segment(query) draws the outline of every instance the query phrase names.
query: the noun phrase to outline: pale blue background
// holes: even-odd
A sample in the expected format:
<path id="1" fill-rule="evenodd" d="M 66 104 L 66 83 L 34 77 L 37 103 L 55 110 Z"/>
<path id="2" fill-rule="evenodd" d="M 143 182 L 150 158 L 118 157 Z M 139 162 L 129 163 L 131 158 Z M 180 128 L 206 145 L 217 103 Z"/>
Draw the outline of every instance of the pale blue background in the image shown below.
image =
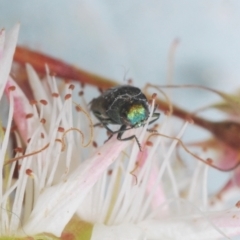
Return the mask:
<path id="1" fill-rule="evenodd" d="M 167 57 L 170 45 L 175 38 L 179 38 L 181 42 L 176 52 L 174 78 L 175 84 L 192 83 L 211 86 L 220 90 L 233 91 L 239 87 L 240 77 L 240 0 L 231 0 L 183 0 L 179 1 L 167 0 L 124 0 L 118 1 L 108 0 L 96 1 L 90 0 L 86 1 L 74 0 L 65 1 L 57 0 L 42 0 L 6 1 L 1 0 L 0 5 L 0 27 L 10 28 L 17 22 L 21 22 L 19 43 L 47 53 L 88 70 L 114 79 L 121 82 L 126 78 L 133 78 L 135 85 L 142 86 L 148 82 L 160 84 L 166 84 Z M 199 90 L 174 90 L 172 95 L 179 105 L 191 109 L 207 104 L 213 99 L 219 99 L 215 95 Z M 213 187 L 228 175 L 222 173 L 213 183 Z"/>
<path id="2" fill-rule="evenodd" d="M 183 0 L 179 1 L 163 0 L 130 0 L 112 1 L 108 0 L 96 1 L 90 0 L 86 1 L 74 0 L 68 1 L 50 0 L 25 0 L 23 1 L 0 1 L 0 25 L 9 28 L 19 21 L 21 22 L 21 29 L 19 43 L 38 49 L 97 73 L 122 81 L 127 71 L 127 77 L 132 77 L 137 85 L 142 85 L 147 82 L 165 83 L 167 63 L 167 55 L 170 45 L 174 38 L 179 38 L 181 42 L 176 55 L 175 83 L 191 83 L 208 84 L 219 88 L 223 87 L 232 90 L 237 86 L 240 78 L 240 4 L 238 0 L 232 1 L 210 0 Z"/>

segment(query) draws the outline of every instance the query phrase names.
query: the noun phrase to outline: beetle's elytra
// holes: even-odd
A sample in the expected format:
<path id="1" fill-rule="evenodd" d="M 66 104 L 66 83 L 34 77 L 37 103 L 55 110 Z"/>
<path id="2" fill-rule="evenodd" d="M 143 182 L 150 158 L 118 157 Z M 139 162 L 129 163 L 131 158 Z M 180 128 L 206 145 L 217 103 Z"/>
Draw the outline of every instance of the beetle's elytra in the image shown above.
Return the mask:
<path id="1" fill-rule="evenodd" d="M 91 105 L 91 110 L 95 116 L 100 122 L 99 124 L 103 125 L 112 135 L 118 132 L 117 139 L 122 141 L 129 140 L 135 138 L 141 151 L 140 143 L 135 135 L 126 138 L 122 138 L 123 133 L 127 130 L 144 126 L 150 114 L 148 102 L 146 97 L 139 88 L 127 85 L 123 85 L 106 90 L 103 94 L 96 98 L 92 100 Z M 110 124 L 116 124 L 121 125 L 120 129 L 116 131 L 112 131 L 108 126 Z M 153 123 L 159 118 L 160 114 L 154 112 L 152 116 L 153 120 L 151 120 L 149 124 Z"/>

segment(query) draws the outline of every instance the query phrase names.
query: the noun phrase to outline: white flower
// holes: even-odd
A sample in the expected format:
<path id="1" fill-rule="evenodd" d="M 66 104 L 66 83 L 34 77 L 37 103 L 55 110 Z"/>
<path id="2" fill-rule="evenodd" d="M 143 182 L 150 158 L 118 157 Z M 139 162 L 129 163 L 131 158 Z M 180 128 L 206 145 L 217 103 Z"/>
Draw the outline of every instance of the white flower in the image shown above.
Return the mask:
<path id="1" fill-rule="evenodd" d="M 69 236 L 74 236 L 77 240 L 85 232 L 76 228 L 81 224 L 88 223 L 89 239 L 96 240 L 119 239 L 117 240 L 136 239 L 217 239 L 240 234 L 240 213 L 237 205 L 228 210 L 223 202 L 218 212 L 213 211 L 209 202 L 209 197 L 207 191 L 207 173 L 209 166 L 196 162 L 195 172 L 190 172 L 177 158 L 174 151 L 178 140 L 164 137 L 164 135 L 171 135 L 180 139 L 186 129 L 188 122 L 179 128 L 177 136 L 173 134 L 174 119 L 167 115 L 162 116 L 157 131 L 162 135 L 145 133 L 148 126 L 134 130 L 144 150 L 141 153 L 135 141 L 119 141 L 114 137 L 99 147 L 93 147 L 92 140 L 99 141 L 98 136 L 105 131 L 93 129 L 100 134 L 92 134 L 93 124 L 86 106 L 83 100 L 79 105 L 74 103 L 72 97 L 74 90 L 72 83 L 59 84 L 49 74 L 41 81 L 31 65 L 26 66 L 29 81 L 36 101 L 30 104 L 26 97 L 17 84 L 9 75 L 18 32 L 17 25 L 5 41 L 5 30 L 0 33 L 0 92 L 2 97 L 4 89 L 9 101 L 9 112 L 4 136 L 1 136 L 1 193 L 0 228 L 1 240 L 6 236 L 26 237 L 40 235 L 38 239 L 46 237 L 53 239 L 52 234 L 65 240 Z M 18 133 L 14 132 L 18 150 L 15 157 L 4 165 L 4 160 L 8 158 L 12 151 L 11 146 L 10 133 L 12 118 L 18 128 Z M 18 169 L 18 178 L 13 176 Z M 129 130 L 125 135 L 133 133 Z M 153 113 L 154 100 L 151 109 Z"/>

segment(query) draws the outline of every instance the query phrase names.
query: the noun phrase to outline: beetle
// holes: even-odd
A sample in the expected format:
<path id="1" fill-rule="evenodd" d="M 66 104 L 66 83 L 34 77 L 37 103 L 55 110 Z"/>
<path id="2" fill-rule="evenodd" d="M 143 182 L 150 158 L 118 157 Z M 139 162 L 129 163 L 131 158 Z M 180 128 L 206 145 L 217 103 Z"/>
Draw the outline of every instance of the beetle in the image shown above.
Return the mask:
<path id="1" fill-rule="evenodd" d="M 109 89 L 104 92 L 98 97 L 94 99 L 90 102 L 90 109 L 98 120 L 101 121 L 97 125 L 101 125 L 107 129 L 111 134 L 110 139 L 113 135 L 117 133 L 117 139 L 123 141 L 130 140 L 134 138 L 137 142 L 140 150 L 141 150 L 141 146 L 135 134 L 126 138 L 122 138 L 123 133 L 128 130 L 139 127 L 144 126 L 149 117 L 150 113 L 149 106 L 146 96 L 142 93 L 140 89 L 136 87 L 128 85 L 123 85 L 115 87 Z M 150 124 L 154 122 L 159 119 L 160 113 L 155 113 L 156 106 L 152 115 L 152 120 L 148 123 Z M 121 125 L 120 129 L 116 131 L 111 130 L 108 126 L 110 124 Z"/>

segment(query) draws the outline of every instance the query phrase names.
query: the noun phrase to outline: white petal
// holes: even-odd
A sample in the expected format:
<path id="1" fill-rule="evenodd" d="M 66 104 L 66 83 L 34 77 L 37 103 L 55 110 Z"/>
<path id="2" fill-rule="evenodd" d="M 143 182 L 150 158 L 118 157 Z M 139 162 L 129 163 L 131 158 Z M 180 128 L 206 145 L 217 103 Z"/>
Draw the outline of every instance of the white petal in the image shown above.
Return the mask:
<path id="1" fill-rule="evenodd" d="M 146 239 L 144 236 L 144 232 L 141 228 L 134 224 L 129 224 L 125 223 L 117 226 L 107 226 L 103 224 L 95 224 L 93 230 L 91 238 L 91 240 L 100 240 L 98 239 L 105 240 L 142 240 Z"/>
<path id="2" fill-rule="evenodd" d="M 108 226 L 101 224 L 95 224 L 94 226 L 91 240 L 95 240 L 99 239 L 104 240 L 112 239 L 117 240 L 134 239 L 157 240 L 161 239 L 176 240 L 184 239 L 191 240 L 210 240 L 222 238 L 227 239 L 227 237 L 235 236 L 240 233 L 240 213 L 238 209 L 235 209 L 227 211 L 218 213 L 214 212 L 205 217 L 202 216 L 194 218 L 194 216 L 188 218 L 153 220 L 149 220 L 138 223 L 139 224 L 126 223 L 115 226 Z"/>
<path id="3" fill-rule="evenodd" d="M 45 108 L 46 114 L 45 112 L 44 118 L 49 119 L 49 117 L 51 113 L 51 106 L 50 102 L 48 98 L 48 96 L 44 87 L 41 81 L 36 72 L 30 64 L 26 64 L 26 69 L 29 81 L 29 83 L 33 92 L 35 99 L 35 100 L 39 101 L 43 99 L 47 101 L 48 101 L 48 103 L 45 107 Z"/>
<path id="4" fill-rule="evenodd" d="M 97 152 L 92 158 L 85 161 L 75 170 L 67 180 L 45 190 L 38 199 L 33 211 L 27 224 L 23 227 L 25 232 L 30 235 L 45 232 L 51 233 L 57 236 L 60 236 L 63 229 L 75 212 L 85 197 L 92 187 L 101 176 L 101 175 L 108 167 L 118 157 L 120 153 L 131 141 L 122 142 L 114 139 L 109 141 L 101 148 Z"/>
<path id="5" fill-rule="evenodd" d="M 0 100 L 3 93 L 10 71 L 12 63 L 13 55 L 15 51 L 18 35 L 20 25 L 18 23 L 12 30 L 9 34 L 7 34 L 5 41 L 4 49 L 2 53 L 1 55 L 0 53 Z M 0 37 L 1 38 L 0 42 L 2 42 L 5 34 L 1 34 Z"/>
<path id="6" fill-rule="evenodd" d="M 35 124 L 34 125 L 34 120 L 35 119 L 31 118 L 26 121 L 26 114 L 31 113 L 32 113 L 32 108 L 29 103 L 29 101 L 21 89 L 15 81 L 10 77 L 9 77 L 7 82 L 6 85 L 6 92 L 7 96 L 9 94 L 8 87 L 13 86 L 17 87 L 16 88 L 15 90 L 10 93 L 13 95 L 14 103 L 14 119 L 15 121 L 22 138 L 26 142 L 29 137 L 31 137 Z"/>

